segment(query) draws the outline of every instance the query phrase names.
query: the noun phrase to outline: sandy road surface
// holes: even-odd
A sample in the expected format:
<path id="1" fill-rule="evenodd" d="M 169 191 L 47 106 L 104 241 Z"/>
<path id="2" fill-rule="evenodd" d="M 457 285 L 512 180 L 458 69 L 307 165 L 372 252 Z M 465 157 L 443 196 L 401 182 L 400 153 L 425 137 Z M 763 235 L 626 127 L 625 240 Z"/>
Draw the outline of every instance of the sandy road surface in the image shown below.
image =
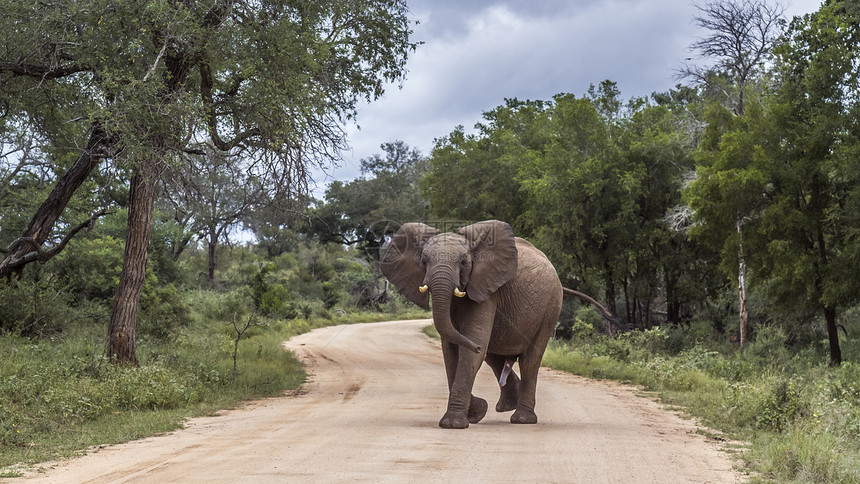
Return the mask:
<path id="1" fill-rule="evenodd" d="M 443 430 L 436 425 L 446 406 L 447 390 L 439 345 L 419 332 L 428 320 L 355 325 L 325 328 L 295 338 L 286 344 L 309 363 L 310 380 L 297 395 L 260 401 L 222 415 L 190 420 L 185 429 L 171 434 L 109 447 L 73 460 L 52 463 L 13 482 L 40 481 L 86 483 L 154 482 L 445 482 L 706 483 L 741 482 L 728 457 L 704 437 L 695 433 L 695 425 L 618 385 L 591 381 L 544 369 L 538 386 L 537 409 L 539 424 L 523 426 L 509 424 L 510 413 L 499 414 L 492 411 L 499 390 L 488 367 L 482 368 L 474 393 L 487 399 L 491 407 L 485 419 L 465 430 Z"/>

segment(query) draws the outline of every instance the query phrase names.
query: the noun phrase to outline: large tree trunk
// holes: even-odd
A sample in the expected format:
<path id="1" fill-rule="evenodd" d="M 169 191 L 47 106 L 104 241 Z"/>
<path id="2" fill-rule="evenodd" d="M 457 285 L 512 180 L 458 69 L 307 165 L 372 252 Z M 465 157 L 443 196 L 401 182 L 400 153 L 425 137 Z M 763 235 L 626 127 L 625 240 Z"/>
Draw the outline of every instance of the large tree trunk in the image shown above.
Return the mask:
<path id="1" fill-rule="evenodd" d="M 218 235 L 214 230 L 210 230 L 208 245 L 208 274 L 207 276 L 210 287 L 214 286 L 214 280 L 216 256 L 217 247 Z"/>
<path id="2" fill-rule="evenodd" d="M 29 256 L 35 252 L 41 252 L 42 246 L 52 232 L 55 223 L 62 213 L 73 195 L 87 178 L 103 157 L 107 155 L 117 141 L 106 133 L 99 123 L 94 123 L 86 146 L 70 169 L 59 179 L 49 195 L 36 212 L 20 237 L 10 245 L 8 253 L 0 263 L 0 277 L 9 277 L 13 274 L 20 274 L 26 264 L 41 259 Z"/>
<path id="3" fill-rule="evenodd" d="M 824 310 L 829 341 L 830 357 L 830 362 L 831 366 L 840 366 L 842 361 L 841 349 L 839 343 L 838 330 L 836 322 L 836 309 L 831 307 L 825 307 Z"/>
<path id="4" fill-rule="evenodd" d="M 140 296 L 145 279 L 149 246 L 151 239 L 157 183 L 163 167 L 161 160 L 153 159 L 147 161 L 135 171 L 130 184 L 128 220 L 124 263 L 112 309 L 109 330 L 108 356 L 113 364 L 138 366 L 136 354 L 136 325 Z"/>

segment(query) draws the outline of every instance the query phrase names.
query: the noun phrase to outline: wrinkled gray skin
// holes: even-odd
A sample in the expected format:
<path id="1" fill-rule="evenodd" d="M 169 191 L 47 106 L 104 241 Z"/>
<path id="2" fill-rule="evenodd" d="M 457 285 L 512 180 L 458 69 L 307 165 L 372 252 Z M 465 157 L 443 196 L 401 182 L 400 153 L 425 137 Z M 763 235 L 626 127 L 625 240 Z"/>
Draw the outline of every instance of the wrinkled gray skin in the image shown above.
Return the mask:
<path id="1" fill-rule="evenodd" d="M 466 428 L 484 418 L 488 406 L 486 401 L 471 394 L 475 378 L 482 361 L 486 361 L 499 379 L 506 361 L 518 360 L 522 377 L 512 373 L 508 376 L 495 410 L 499 412 L 514 410 L 511 423 L 536 423 L 535 394 L 538 372 L 543 353 L 556 325 L 562 305 L 562 287 L 555 270 L 544 254 L 527 241 L 515 237 L 507 222 L 487 221 L 464 227 L 457 233 L 439 233 L 431 227 L 418 223 L 405 224 L 395 235 L 382 259 L 381 270 L 401 293 L 420 306 L 428 309 L 431 298 L 434 324 L 442 338 L 442 348 L 450 392 L 447 409 L 439 424 L 442 428 Z M 467 294 L 463 297 L 454 297 L 455 287 Z M 429 290 L 421 292 L 419 288 L 425 284 Z"/>

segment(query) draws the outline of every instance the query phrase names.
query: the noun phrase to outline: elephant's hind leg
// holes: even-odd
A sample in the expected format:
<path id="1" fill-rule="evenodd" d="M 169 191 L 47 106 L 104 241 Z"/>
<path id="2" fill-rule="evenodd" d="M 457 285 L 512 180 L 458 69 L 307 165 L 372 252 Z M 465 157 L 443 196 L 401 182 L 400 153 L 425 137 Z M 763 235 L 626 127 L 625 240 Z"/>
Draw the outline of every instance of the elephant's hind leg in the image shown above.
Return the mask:
<path id="1" fill-rule="evenodd" d="M 500 397 L 495 408 L 497 412 L 506 412 L 516 409 L 519 398 L 520 379 L 514 371 L 511 371 L 504 386 L 500 390 Z M 505 363 L 510 357 L 492 354 L 488 354 L 485 360 L 492 369 L 496 377 L 497 381 L 499 380 Z"/>
<path id="2" fill-rule="evenodd" d="M 522 380 L 521 380 L 519 400 L 514 413 L 511 417 L 511 423 L 522 424 L 534 424 L 538 421 L 537 416 L 534 410 L 535 406 L 535 396 L 538 374 L 543 354 L 547 343 L 552 333 L 545 329 L 534 341 L 523 354 L 519 360 Z"/>

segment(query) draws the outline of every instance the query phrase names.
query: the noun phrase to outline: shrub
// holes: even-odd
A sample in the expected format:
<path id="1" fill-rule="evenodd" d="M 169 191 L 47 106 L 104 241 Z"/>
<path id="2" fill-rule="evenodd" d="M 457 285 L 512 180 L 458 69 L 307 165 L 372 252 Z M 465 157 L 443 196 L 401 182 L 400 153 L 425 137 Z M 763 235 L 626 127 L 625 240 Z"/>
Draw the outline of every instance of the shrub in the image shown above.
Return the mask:
<path id="1" fill-rule="evenodd" d="M 108 299 L 112 297 L 119 281 L 124 255 L 124 244 L 122 240 L 109 236 L 91 239 L 84 238 L 76 239 L 62 252 L 56 257 L 59 276 L 65 283 L 78 300 L 89 299 Z"/>
<path id="2" fill-rule="evenodd" d="M 260 297 L 257 307 L 263 314 L 270 315 L 280 315 L 286 311 L 292 310 L 287 307 L 290 298 L 287 290 L 282 284 L 271 284 L 266 286 Z"/>
<path id="3" fill-rule="evenodd" d="M 781 432 L 785 430 L 794 420 L 800 414 L 802 406 L 798 386 L 793 379 L 787 379 L 781 376 L 771 376 L 764 381 L 763 388 L 757 390 L 757 404 L 754 411 L 756 427 Z"/>
<path id="4" fill-rule="evenodd" d="M 31 335 L 51 333 L 60 330 L 67 321 L 75 317 L 70 294 L 50 274 L 38 266 L 28 267 L 18 280 L 0 280 L 0 332 L 10 332 Z"/>
<path id="5" fill-rule="evenodd" d="M 156 286 L 156 281 L 148 279 L 144 287 L 140 301 L 140 316 L 138 322 L 138 330 L 140 334 L 162 338 L 166 338 L 174 334 L 177 328 L 188 324 L 190 317 L 190 309 L 185 303 L 176 288 L 172 284 L 165 286 Z"/>
<path id="6" fill-rule="evenodd" d="M 322 300 L 325 308 L 330 309 L 334 307 L 340 300 L 340 289 L 331 281 L 327 281 L 322 285 L 323 293 Z"/>

